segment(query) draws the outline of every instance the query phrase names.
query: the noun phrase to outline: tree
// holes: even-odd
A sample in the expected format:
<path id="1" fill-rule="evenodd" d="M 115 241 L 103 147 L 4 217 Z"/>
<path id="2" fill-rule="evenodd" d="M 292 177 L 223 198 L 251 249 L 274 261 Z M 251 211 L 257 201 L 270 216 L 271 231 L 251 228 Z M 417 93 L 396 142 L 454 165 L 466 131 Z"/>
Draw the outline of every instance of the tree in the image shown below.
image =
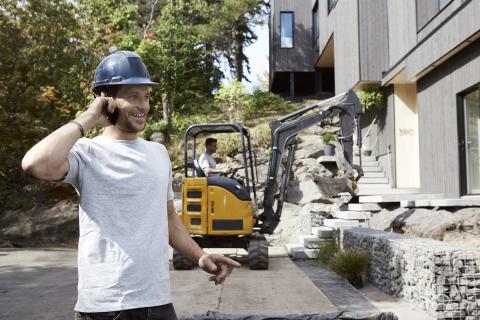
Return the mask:
<path id="1" fill-rule="evenodd" d="M 203 20 L 205 14 L 209 12 L 206 1 L 193 0 L 188 1 L 171 2 L 164 7 L 161 14 L 156 23 L 154 39 L 144 39 L 138 48 L 138 52 L 144 59 L 149 68 L 153 80 L 158 82 L 161 86 L 154 93 L 161 102 L 163 118 L 167 121 L 167 131 L 169 136 L 172 132 L 172 118 L 175 111 L 190 113 L 212 97 L 212 92 L 219 84 L 221 73 L 218 67 L 212 66 L 209 62 L 212 58 L 213 53 L 208 50 L 205 44 L 204 39 L 198 32 L 199 21 Z"/>

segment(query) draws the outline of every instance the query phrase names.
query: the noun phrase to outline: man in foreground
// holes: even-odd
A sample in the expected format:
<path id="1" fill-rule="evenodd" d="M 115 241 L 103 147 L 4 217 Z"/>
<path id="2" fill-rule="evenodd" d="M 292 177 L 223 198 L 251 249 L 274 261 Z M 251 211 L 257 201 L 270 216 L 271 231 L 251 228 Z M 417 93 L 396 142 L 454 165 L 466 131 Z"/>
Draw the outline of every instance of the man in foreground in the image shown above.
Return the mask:
<path id="1" fill-rule="evenodd" d="M 144 129 L 149 108 L 149 90 L 155 83 L 151 81 L 147 70 L 138 54 L 126 51 L 117 51 L 106 57 L 97 67 L 93 90 L 96 97 L 85 112 L 76 119 L 53 132 L 29 150 L 22 161 L 24 171 L 40 179 L 61 181 L 72 184 L 80 196 L 79 216 L 80 228 L 78 255 L 78 297 L 75 309 L 75 319 L 177 319 L 171 300 L 168 251 L 168 244 L 199 265 L 206 272 L 213 274 L 209 279 L 217 284 L 222 283 L 228 275 L 230 268 L 241 266 L 236 262 L 223 256 L 206 254 L 191 238 L 174 209 L 171 182 L 171 166 L 168 154 L 163 145 L 138 138 L 138 133 Z M 105 128 L 103 134 L 92 139 L 83 138 L 84 132 L 96 127 Z"/>

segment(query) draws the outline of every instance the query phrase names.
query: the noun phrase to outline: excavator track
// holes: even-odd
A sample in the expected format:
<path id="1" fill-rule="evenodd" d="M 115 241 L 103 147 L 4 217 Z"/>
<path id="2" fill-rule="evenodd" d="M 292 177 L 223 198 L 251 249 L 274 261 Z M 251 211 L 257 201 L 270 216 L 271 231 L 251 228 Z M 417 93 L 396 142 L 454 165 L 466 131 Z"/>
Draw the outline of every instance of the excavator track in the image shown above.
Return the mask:
<path id="1" fill-rule="evenodd" d="M 255 270 L 267 270 L 269 265 L 268 256 L 268 243 L 263 235 L 251 239 L 248 246 L 248 261 L 250 269 Z"/>

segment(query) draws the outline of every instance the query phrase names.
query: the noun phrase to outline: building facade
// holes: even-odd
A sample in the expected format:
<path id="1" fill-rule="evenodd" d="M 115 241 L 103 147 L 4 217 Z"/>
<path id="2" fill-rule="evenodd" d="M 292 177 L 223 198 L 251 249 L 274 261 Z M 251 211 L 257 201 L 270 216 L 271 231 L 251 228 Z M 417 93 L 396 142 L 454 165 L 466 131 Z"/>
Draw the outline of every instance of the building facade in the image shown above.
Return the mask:
<path id="1" fill-rule="evenodd" d="M 371 87 L 379 87 L 385 96 L 383 109 L 368 112 L 362 116 L 363 133 L 371 132 L 364 142 L 366 147 L 370 148 L 388 175 L 391 186 L 395 188 L 417 188 L 419 193 L 442 194 L 450 198 L 480 194 L 480 0 L 272 0 L 270 20 L 270 91 L 286 96 L 338 94 L 352 88 L 356 91 Z"/>

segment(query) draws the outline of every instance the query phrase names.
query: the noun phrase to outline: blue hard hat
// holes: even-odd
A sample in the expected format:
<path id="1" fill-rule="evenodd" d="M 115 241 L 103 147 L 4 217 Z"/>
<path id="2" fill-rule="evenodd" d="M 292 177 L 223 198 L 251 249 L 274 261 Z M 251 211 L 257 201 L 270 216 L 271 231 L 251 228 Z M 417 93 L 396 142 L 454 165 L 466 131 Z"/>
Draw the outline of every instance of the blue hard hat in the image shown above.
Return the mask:
<path id="1" fill-rule="evenodd" d="M 97 67 L 94 80 L 93 91 L 96 95 L 100 95 L 101 87 L 109 86 L 141 84 L 146 85 L 158 85 L 158 83 L 151 81 L 149 73 L 140 56 L 134 52 L 128 51 L 116 51 L 104 58 Z"/>

